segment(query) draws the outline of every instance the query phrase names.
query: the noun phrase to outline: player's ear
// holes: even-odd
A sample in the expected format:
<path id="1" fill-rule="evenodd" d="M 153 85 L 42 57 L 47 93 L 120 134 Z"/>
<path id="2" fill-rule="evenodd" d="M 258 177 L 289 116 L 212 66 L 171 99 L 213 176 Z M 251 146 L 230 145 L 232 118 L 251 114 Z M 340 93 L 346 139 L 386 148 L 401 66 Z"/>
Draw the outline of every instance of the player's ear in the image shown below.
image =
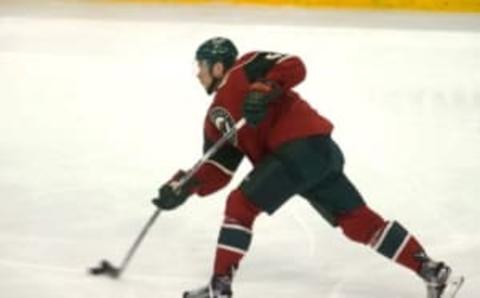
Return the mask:
<path id="1" fill-rule="evenodd" d="M 215 78 L 219 78 L 223 77 L 225 69 L 224 65 L 220 62 L 216 62 L 213 66 L 212 69 L 212 73 Z"/>

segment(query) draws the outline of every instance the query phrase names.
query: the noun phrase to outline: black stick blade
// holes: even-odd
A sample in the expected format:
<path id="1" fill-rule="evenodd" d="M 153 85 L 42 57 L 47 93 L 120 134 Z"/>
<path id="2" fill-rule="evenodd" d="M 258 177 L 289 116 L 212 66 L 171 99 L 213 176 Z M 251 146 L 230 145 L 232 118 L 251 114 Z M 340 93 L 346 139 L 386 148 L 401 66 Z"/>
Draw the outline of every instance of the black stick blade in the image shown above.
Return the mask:
<path id="1" fill-rule="evenodd" d="M 110 262 L 106 260 L 102 260 L 99 265 L 99 266 L 89 268 L 88 272 L 92 275 L 98 276 L 99 275 L 104 275 L 108 276 L 112 278 L 118 278 L 120 274 L 120 270 L 112 265 Z"/>

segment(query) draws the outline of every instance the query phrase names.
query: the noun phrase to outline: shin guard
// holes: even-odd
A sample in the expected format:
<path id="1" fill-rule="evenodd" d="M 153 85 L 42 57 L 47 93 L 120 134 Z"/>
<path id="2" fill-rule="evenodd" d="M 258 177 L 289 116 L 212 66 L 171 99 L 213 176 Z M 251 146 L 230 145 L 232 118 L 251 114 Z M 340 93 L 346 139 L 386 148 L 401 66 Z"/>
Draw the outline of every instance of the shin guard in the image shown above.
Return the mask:
<path id="1" fill-rule="evenodd" d="M 229 196 L 226 207 L 225 215 L 225 219 L 220 231 L 216 253 L 214 272 L 217 275 L 224 275 L 229 274 L 238 267 L 240 261 L 247 252 L 251 242 L 252 236 L 252 226 L 255 219 L 261 211 L 252 205 L 240 190 L 236 190 Z"/>
<path id="2" fill-rule="evenodd" d="M 339 217 L 337 220 L 345 235 L 353 241 L 369 245 L 380 254 L 418 273 L 421 266 L 421 261 L 416 256 L 424 251 L 419 243 L 414 236 L 409 233 L 402 225 L 395 221 L 385 221 L 376 213 L 366 206 L 363 206 Z"/>
<path id="3" fill-rule="evenodd" d="M 385 226 L 382 231 L 379 231 L 371 243 L 372 248 L 386 257 L 418 273 L 421 267 L 421 261 L 417 256 L 423 252 L 424 250 L 415 237 L 408 232 L 402 225 L 395 221 L 389 221 Z"/>

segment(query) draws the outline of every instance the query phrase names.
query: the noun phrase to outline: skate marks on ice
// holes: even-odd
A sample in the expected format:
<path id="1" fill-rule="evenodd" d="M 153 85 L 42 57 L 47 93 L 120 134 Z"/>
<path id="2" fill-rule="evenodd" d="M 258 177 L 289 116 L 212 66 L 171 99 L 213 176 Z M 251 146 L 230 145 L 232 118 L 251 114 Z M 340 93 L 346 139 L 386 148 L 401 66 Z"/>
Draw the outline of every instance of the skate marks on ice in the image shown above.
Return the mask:
<path id="1" fill-rule="evenodd" d="M 35 276 L 42 275 L 46 281 L 45 274 L 57 279 L 75 279 L 75 284 L 94 285 L 96 294 L 100 298 L 118 297 L 127 298 L 139 298 L 145 295 L 151 295 L 165 297 L 180 297 L 178 293 L 180 277 L 169 277 L 154 275 L 131 273 L 126 277 L 116 281 L 105 279 L 88 278 L 86 272 L 80 268 L 72 268 L 61 266 L 55 266 L 31 263 L 22 261 L 4 259 L 0 259 L 0 266 L 16 270 L 29 271 L 30 275 Z M 241 293 L 237 297 L 250 296 L 256 293 L 268 293 L 277 297 L 295 297 L 300 293 L 302 296 L 309 297 L 316 292 L 327 298 L 369 298 L 383 295 L 383 297 L 402 298 L 412 297 L 412 292 L 399 289 L 403 284 L 394 286 L 390 283 L 382 282 L 374 286 L 375 282 L 363 283 L 358 281 L 357 276 L 361 270 L 356 270 L 339 278 L 317 276 L 317 280 L 311 280 L 314 276 L 307 278 L 309 285 L 304 281 L 299 281 L 297 286 L 289 287 L 288 283 L 278 286 L 278 282 L 272 280 L 259 283 L 252 283 L 250 277 L 237 286 Z M 463 282 L 462 278 L 455 278 L 451 280 L 451 286 L 447 289 L 442 298 L 467 297 L 461 295 L 455 296 Z M 289 275 L 291 284 L 296 283 L 294 275 Z M 189 285 L 198 282 L 190 278 Z M 84 293 L 75 297 L 83 297 Z M 302 273 L 300 278 L 305 277 Z M 61 275 L 61 278 L 54 276 Z M 172 287 L 172 283 L 177 285 Z M 186 284 L 183 280 L 182 284 Z"/>
<path id="2" fill-rule="evenodd" d="M 7 267 L 8 269 L 21 270 L 30 270 L 32 273 L 40 271 L 54 272 L 59 273 L 65 274 L 82 275 L 86 272 L 79 269 L 77 269 L 62 266 L 47 265 L 30 262 L 21 261 L 10 259 L 0 259 L 0 267 Z"/>
<path id="3" fill-rule="evenodd" d="M 155 297 L 179 297 L 181 290 L 188 284 L 192 284 L 197 281 L 195 280 L 178 276 L 169 276 L 131 272 L 120 279 L 114 280 L 107 278 L 97 278 L 87 274 L 86 268 L 49 265 L 11 259 L 0 259 L 0 266 L 1 270 L 0 279 L 0 291 L 2 294 L 10 287 L 14 286 L 18 289 L 14 292 L 8 292 L 11 298 L 24 297 L 40 297 L 59 298 L 63 297 L 76 298 L 92 297 L 101 298 L 132 298 Z"/>

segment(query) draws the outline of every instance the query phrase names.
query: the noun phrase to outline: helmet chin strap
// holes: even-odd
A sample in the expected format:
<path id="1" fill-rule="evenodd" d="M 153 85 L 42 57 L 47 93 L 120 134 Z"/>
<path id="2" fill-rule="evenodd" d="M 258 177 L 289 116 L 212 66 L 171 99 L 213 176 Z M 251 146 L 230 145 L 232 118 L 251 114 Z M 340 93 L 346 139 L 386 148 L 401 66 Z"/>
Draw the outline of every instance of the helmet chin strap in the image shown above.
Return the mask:
<path id="1" fill-rule="evenodd" d="M 213 78 L 212 82 L 211 83 L 209 87 L 208 85 L 207 91 L 206 89 L 208 95 L 211 95 L 217 88 L 221 80 L 218 78 Z"/>
<path id="2" fill-rule="evenodd" d="M 214 77 L 213 72 L 213 65 L 212 63 L 209 67 L 209 75 L 211 76 L 212 80 L 210 84 L 206 90 L 207 94 L 210 95 L 216 90 L 222 79 L 223 78 L 218 78 Z"/>

